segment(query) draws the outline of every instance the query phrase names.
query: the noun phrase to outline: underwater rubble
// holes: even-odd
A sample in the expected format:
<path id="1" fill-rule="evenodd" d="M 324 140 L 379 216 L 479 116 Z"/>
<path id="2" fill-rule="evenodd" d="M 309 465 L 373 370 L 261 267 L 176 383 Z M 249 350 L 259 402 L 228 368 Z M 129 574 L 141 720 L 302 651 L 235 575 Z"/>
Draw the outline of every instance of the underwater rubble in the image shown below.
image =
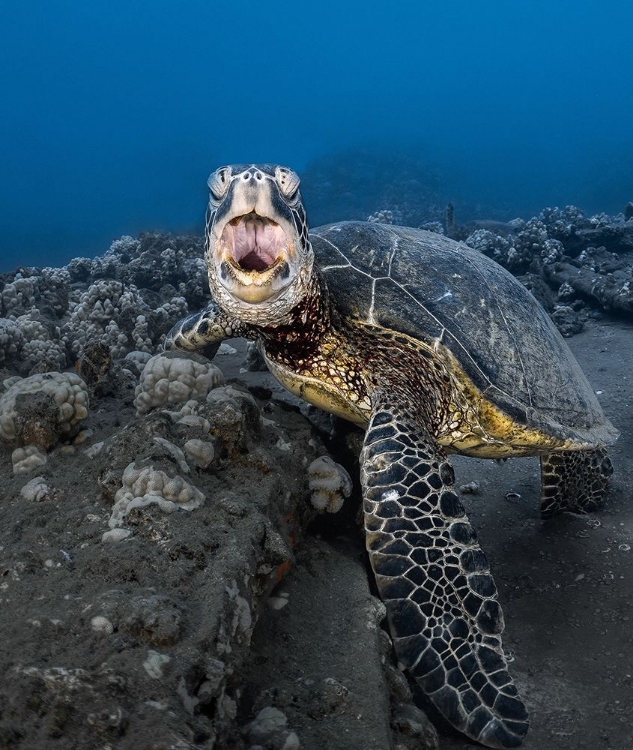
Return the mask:
<path id="1" fill-rule="evenodd" d="M 143 371 L 152 374 L 137 382 L 115 359 L 120 378 L 101 397 L 76 374 L 44 373 L 15 380 L 2 399 L 3 426 L 0 554 L 2 614 L 0 747 L 154 747 L 227 746 L 237 728 L 235 718 L 251 636 L 265 597 L 287 570 L 307 523 L 316 511 L 310 500 L 311 464 L 326 452 L 312 426 L 298 411 L 260 391 L 257 398 L 235 379 L 226 381 L 219 368 L 189 356 L 168 358 L 158 354 L 148 360 Z M 38 409 L 20 395 L 39 396 Z"/>
<path id="2" fill-rule="evenodd" d="M 338 473 L 313 425 L 290 402 L 277 400 L 264 386 L 250 390 L 237 376 L 245 354 L 226 344 L 213 365 L 200 356 L 160 351 L 163 336 L 177 318 L 208 300 L 199 240 L 145 235 L 137 240 L 124 236 L 100 259 L 75 259 L 63 269 L 25 269 L 2 277 L 0 332 L 0 470 L 3 482 L 0 488 L 0 623 L 3 631 L 0 730 L 0 747 L 177 747 L 243 745 L 235 719 L 250 640 L 263 603 L 291 563 L 298 544 L 319 503 L 340 503 L 338 491 L 347 491 L 349 476 Z"/>

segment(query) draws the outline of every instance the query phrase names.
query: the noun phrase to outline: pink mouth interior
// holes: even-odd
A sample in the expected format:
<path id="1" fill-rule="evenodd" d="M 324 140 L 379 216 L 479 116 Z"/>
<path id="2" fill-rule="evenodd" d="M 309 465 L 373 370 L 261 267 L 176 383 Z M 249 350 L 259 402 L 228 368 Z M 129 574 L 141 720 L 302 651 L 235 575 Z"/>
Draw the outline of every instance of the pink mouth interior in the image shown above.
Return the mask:
<path id="1" fill-rule="evenodd" d="M 271 267 L 281 256 L 285 255 L 287 248 L 286 237 L 284 232 L 277 223 L 253 213 L 232 219 L 225 227 L 222 234 L 222 241 L 235 263 L 245 270 L 262 272 Z"/>

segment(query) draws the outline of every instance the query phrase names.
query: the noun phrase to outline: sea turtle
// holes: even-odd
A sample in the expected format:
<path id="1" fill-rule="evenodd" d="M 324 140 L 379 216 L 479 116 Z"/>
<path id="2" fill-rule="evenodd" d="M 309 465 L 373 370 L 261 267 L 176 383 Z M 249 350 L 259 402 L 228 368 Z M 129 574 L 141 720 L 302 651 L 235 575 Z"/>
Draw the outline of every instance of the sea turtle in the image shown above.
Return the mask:
<path id="1" fill-rule="evenodd" d="M 210 175 L 206 259 L 213 304 L 175 325 L 164 346 L 213 355 L 221 339 L 240 336 L 256 340 L 272 374 L 289 390 L 316 405 L 366 428 L 361 464 L 367 546 L 380 594 L 385 602 L 396 654 L 438 709 L 458 730 L 492 748 L 517 747 L 528 729 L 528 715 L 509 674 L 501 645 L 503 618 L 489 566 L 453 486 L 454 475 L 446 453 L 495 458 L 540 454 L 542 471 L 542 511 L 545 516 L 561 510 L 585 511 L 597 506 L 612 469 L 604 447 L 617 437 L 576 361 L 545 312 L 526 289 L 498 264 L 472 249 L 434 232 L 362 222 L 342 222 L 308 231 L 297 174 L 285 167 L 265 164 L 226 166 Z"/>

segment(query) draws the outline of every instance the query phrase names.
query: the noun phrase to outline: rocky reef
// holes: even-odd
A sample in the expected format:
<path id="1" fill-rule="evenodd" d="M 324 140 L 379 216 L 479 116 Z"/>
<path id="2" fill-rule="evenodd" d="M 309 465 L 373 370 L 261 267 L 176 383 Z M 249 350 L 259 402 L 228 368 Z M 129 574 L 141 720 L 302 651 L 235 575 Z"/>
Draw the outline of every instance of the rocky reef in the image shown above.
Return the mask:
<path id="1" fill-rule="evenodd" d="M 316 510 L 310 501 L 311 463 L 326 452 L 312 425 L 295 409 L 260 390 L 256 397 L 234 377 L 227 384 L 219 368 L 185 357 L 167 359 L 158 354 L 144 365 L 151 375 L 137 381 L 122 359 L 113 361 L 108 395 L 99 395 L 75 373 L 37 374 L 14 382 L 2 396 L 1 498 L 2 616 L 0 745 L 4 747 L 186 747 L 226 747 L 232 735 L 240 736 L 235 719 L 251 635 L 267 593 L 278 583 L 294 557 L 293 549 Z"/>
<path id="2" fill-rule="evenodd" d="M 246 352 L 224 344 L 213 365 L 198 355 L 161 354 L 162 339 L 176 319 L 208 301 L 200 239 L 148 235 L 118 240 L 104 257 L 75 259 L 63 269 L 24 268 L 3 277 L 0 286 L 0 473 L 0 568 L 2 572 L 2 609 L 0 747 L 53 747 L 243 747 L 245 742 L 236 719 L 251 635 L 270 590 L 283 578 L 305 529 L 323 501 L 336 504 L 349 489 L 349 476 L 330 459 L 316 428 L 289 399 L 239 377 Z M 244 737 L 264 736 L 251 725 Z"/>
<path id="3" fill-rule="evenodd" d="M 358 711 L 345 686 L 328 678 L 317 685 L 306 683 L 270 697 L 264 688 L 250 699 L 250 716 L 239 713 L 247 682 L 258 683 L 249 654 L 256 625 L 266 607 L 283 608 L 284 593 L 268 597 L 292 564 L 307 526 L 319 512 L 338 512 L 353 488 L 349 473 L 327 454 L 328 419 L 301 406 L 266 377 L 256 353 L 243 342 L 222 345 L 213 364 L 198 355 L 161 352 L 163 337 L 177 319 L 204 306 L 209 299 L 201 238 L 148 234 L 118 239 L 102 257 L 73 259 L 65 268 L 21 268 L 0 278 L 0 567 L 2 571 L 0 625 L 3 629 L 0 746 L 20 748 L 77 747 L 297 748 L 300 740 L 288 720 L 302 701 L 321 717 Z M 493 258 L 517 275 L 544 305 L 565 336 L 575 334 L 589 318 L 632 314 L 633 208 L 618 216 L 584 217 L 579 208 L 546 209 L 529 221 L 442 223 L 435 218 L 422 228 L 449 234 Z M 377 624 L 384 613 L 367 590 L 358 606 L 368 613 L 366 648 L 383 657 L 374 666 L 392 700 L 390 742 L 399 736 L 401 745 L 436 747 L 435 732 L 413 705 L 404 677 L 389 663 L 389 644 Z M 371 215 L 371 221 L 395 222 L 408 214 L 393 205 Z"/>

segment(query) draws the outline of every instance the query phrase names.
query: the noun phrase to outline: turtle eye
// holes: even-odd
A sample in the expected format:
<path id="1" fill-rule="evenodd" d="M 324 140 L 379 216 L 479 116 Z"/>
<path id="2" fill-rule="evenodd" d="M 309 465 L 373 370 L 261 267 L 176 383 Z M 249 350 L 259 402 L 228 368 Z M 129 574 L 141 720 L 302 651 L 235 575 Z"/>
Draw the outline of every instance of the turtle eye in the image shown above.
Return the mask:
<path id="1" fill-rule="evenodd" d="M 227 167 L 222 167 L 213 172 L 208 179 L 208 186 L 212 197 L 215 201 L 219 201 L 226 195 L 230 182 L 230 169 Z"/>
<path id="2" fill-rule="evenodd" d="M 300 182 L 299 176 L 293 171 L 285 167 L 278 167 L 275 168 L 275 179 L 283 196 L 287 199 L 292 198 L 297 192 Z"/>

